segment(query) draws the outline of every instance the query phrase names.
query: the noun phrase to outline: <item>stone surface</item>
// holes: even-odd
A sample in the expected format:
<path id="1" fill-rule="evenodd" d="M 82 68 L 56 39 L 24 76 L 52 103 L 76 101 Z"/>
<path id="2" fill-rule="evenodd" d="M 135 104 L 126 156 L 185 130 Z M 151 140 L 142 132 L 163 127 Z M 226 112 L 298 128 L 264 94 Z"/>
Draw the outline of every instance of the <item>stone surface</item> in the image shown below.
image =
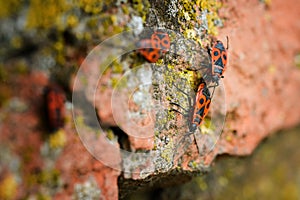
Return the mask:
<path id="1" fill-rule="evenodd" d="M 4 56 L 0 71 L 0 198 L 13 199 L 29 198 L 80 199 L 118 199 L 142 187 L 159 186 L 163 187 L 188 180 L 195 175 L 207 172 L 216 156 L 226 154 L 238 156 L 251 154 L 261 141 L 276 131 L 294 126 L 300 122 L 300 71 L 294 60 L 300 54 L 300 41 L 299 4 L 294 0 L 266 2 L 239 0 L 234 2 L 226 2 L 220 7 L 219 14 L 223 21 L 216 21 L 223 25 L 217 38 L 225 43 L 227 35 L 229 39 L 228 62 L 224 78 L 214 94 L 211 110 L 204 125 L 197 129 L 194 134 L 187 136 L 187 119 L 173 109 L 184 111 L 181 107 L 188 108 L 188 98 L 181 90 L 188 94 L 192 94 L 199 77 L 210 63 L 206 50 L 197 43 L 200 35 L 204 46 L 209 43 L 207 32 L 213 33 L 216 27 L 212 27 L 203 11 L 200 22 L 201 26 L 190 30 L 175 18 L 176 8 L 186 13 L 183 17 L 192 19 L 190 27 L 196 23 L 185 10 L 189 5 L 178 7 L 173 3 L 155 10 L 149 10 L 150 15 L 144 25 L 158 23 L 169 31 L 171 42 L 170 52 L 166 54 L 155 64 L 149 64 L 134 51 L 134 46 L 138 38 L 135 34 L 140 33 L 141 19 L 147 15 L 129 2 L 116 6 L 109 1 L 97 20 L 93 20 L 86 16 L 99 14 L 95 6 L 87 8 L 81 5 L 81 10 L 71 10 L 76 13 L 84 11 L 86 15 L 82 14 L 66 15 L 59 13 L 56 17 L 67 24 L 56 24 L 52 22 L 35 21 L 37 27 L 28 30 L 24 28 L 25 11 L 11 10 L 16 16 L 18 23 L 13 23 L 12 16 L 5 18 L 2 14 L 1 35 L 8 48 L 1 48 L 0 54 Z M 46 128 L 48 123 L 45 119 L 43 95 L 44 88 L 55 80 L 65 91 L 67 97 L 65 127 L 53 133 Z M 121 32 L 127 23 L 132 27 L 139 27 L 138 32 L 128 32 L 112 37 L 116 33 Z M 68 12 L 66 6 L 62 3 L 52 10 Z M 130 20 L 129 12 L 139 16 L 138 20 Z M 151 5 L 143 1 L 141 4 L 146 8 Z M 98 41 L 109 38 L 98 46 Z M 196 15 L 201 11 L 195 5 Z M 201 8 L 205 11 L 207 5 L 203 4 Z M 182 38 L 182 34 L 191 39 Z M 173 17 L 168 20 L 170 12 Z M 150 6 L 155 7 L 156 1 Z M 42 32 L 36 35 L 38 29 Z"/>

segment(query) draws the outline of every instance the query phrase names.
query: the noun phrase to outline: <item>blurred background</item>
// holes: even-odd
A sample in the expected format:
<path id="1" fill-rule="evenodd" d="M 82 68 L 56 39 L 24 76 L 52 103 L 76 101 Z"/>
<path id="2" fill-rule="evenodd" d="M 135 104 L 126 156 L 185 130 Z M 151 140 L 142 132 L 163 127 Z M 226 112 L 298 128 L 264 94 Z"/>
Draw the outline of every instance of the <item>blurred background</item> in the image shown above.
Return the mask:
<path id="1" fill-rule="evenodd" d="M 300 199 L 300 151 L 298 147 L 300 139 L 300 92 L 300 4 L 295 0 L 260 0 L 249 2 L 242 0 L 235 1 L 193 0 L 189 2 L 185 0 L 150 1 L 146 0 L 76 0 L 72 1 L 52 0 L 8 1 L 0 0 L 0 172 L 0 199 L 6 200 L 19 199 L 187 199 Z M 91 50 L 101 42 L 123 31 L 132 30 L 131 40 L 138 39 L 145 27 L 157 28 L 162 27 L 177 31 L 186 39 L 193 42 L 203 49 L 213 40 L 220 37 L 223 41 L 229 35 L 229 61 L 224 79 L 227 113 L 224 129 L 216 148 L 209 156 L 200 158 L 198 165 L 205 168 L 198 169 L 174 166 L 176 178 L 165 184 L 159 181 L 161 177 L 167 176 L 170 181 L 174 176 L 168 169 L 166 174 L 154 173 L 147 179 L 140 176 L 135 178 L 133 172 L 128 178 L 118 169 L 131 168 L 123 163 L 120 154 L 110 158 L 117 161 L 117 167 L 112 169 L 97 161 L 82 144 L 77 134 L 72 113 L 72 94 L 78 89 L 73 87 L 74 78 L 82 63 Z M 107 107 L 110 98 L 101 98 L 96 106 L 92 103 L 90 94 L 82 93 L 82 104 L 89 106 L 97 112 L 99 121 L 105 128 L 102 135 L 98 138 L 100 143 L 108 138 L 109 142 L 115 146 L 132 150 L 148 151 L 160 137 L 158 133 L 145 150 L 143 144 L 134 143 L 118 126 L 112 119 L 111 112 Z M 141 64 L 152 65 L 140 55 L 134 51 L 115 60 L 110 66 L 98 92 L 109 96 L 127 69 L 131 69 Z M 162 66 L 168 64 L 177 71 L 186 75 L 185 68 L 181 60 L 167 54 L 159 59 L 157 64 Z M 87 118 L 80 117 L 75 120 L 88 133 L 99 135 Z M 102 149 L 105 156 L 110 157 L 110 153 Z M 180 169 L 188 171 L 186 177 Z M 86 74 L 94 74 L 88 68 Z M 75 110 L 82 115 L 83 110 Z M 177 130 L 170 128 L 169 133 Z"/>

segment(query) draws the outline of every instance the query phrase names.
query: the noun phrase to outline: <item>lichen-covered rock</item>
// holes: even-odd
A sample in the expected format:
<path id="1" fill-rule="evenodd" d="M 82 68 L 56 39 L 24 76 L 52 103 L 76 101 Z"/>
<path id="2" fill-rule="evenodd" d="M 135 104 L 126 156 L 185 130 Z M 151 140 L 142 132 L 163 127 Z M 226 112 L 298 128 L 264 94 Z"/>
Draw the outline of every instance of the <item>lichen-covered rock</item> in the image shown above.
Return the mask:
<path id="1" fill-rule="evenodd" d="M 0 9 L 1 62 L 0 69 L 0 160 L 0 198 L 13 199 L 29 198 L 84 199 L 118 199 L 137 189 L 154 185 L 162 187 L 188 180 L 197 174 L 207 172 L 215 157 L 222 154 L 249 155 L 262 139 L 277 130 L 293 126 L 300 122 L 299 92 L 300 80 L 299 61 L 299 21 L 299 7 L 296 0 L 288 0 L 283 3 L 279 0 L 250 2 L 241 0 L 235 2 L 203 1 L 150 1 L 145 0 L 123 1 L 78 1 L 73 3 L 60 1 L 42 3 L 36 0 L 28 2 L 10 2 Z M 59 85 L 66 97 L 64 121 L 56 130 L 48 130 L 43 97 L 44 88 L 51 82 Z M 206 48 L 212 40 L 218 39 L 225 42 L 227 35 L 229 39 L 228 60 L 225 77 L 215 91 L 208 72 L 212 64 Z M 193 134 L 189 130 L 189 119 L 187 115 L 191 110 L 201 76 L 205 79 L 213 96 L 209 114 Z M 170 44 L 169 49 L 160 49 L 161 38 L 152 39 L 151 34 L 159 30 L 169 34 Z M 156 63 L 150 63 L 136 51 L 138 47 L 149 53 L 155 52 L 159 58 Z M 154 46 L 147 50 L 148 46 L 136 46 L 141 39 Z M 58 113 L 53 108 L 53 117 Z"/>

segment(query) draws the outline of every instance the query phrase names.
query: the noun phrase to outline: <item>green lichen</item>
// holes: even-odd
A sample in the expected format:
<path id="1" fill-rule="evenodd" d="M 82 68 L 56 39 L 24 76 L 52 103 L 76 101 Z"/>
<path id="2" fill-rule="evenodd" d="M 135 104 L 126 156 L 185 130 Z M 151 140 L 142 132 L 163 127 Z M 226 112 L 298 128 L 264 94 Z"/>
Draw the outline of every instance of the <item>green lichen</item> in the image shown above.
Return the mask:
<path id="1" fill-rule="evenodd" d="M 37 176 L 37 182 L 43 185 L 49 186 L 53 186 L 55 187 L 59 185 L 59 181 L 60 173 L 57 169 L 52 169 L 50 170 L 44 170 L 40 173 Z"/>
<path id="2" fill-rule="evenodd" d="M 168 69 L 166 73 L 165 74 L 165 79 L 164 79 L 168 85 L 172 85 L 176 83 L 178 83 L 178 78 L 179 80 L 183 80 L 187 81 L 184 83 L 190 86 L 193 87 L 194 87 L 194 72 L 189 70 L 184 69 L 179 71 L 177 70 L 175 70 L 175 65 L 169 64 L 167 66 Z"/>
<path id="3" fill-rule="evenodd" d="M 16 73 L 14 74 L 27 74 L 29 72 L 29 68 L 27 64 L 24 60 L 21 60 L 17 62 L 15 66 L 14 72 Z"/>
<path id="4" fill-rule="evenodd" d="M 167 142 L 169 143 L 165 145 L 163 150 L 162 150 L 160 154 L 162 158 L 166 160 L 169 164 L 172 160 L 173 162 L 174 150 L 173 151 L 174 147 L 173 141 L 171 138 L 169 142 Z"/>
<path id="5" fill-rule="evenodd" d="M 112 68 L 112 73 L 121 74 L 123 71 L 123 67 L 121 63 L 117 60 L 114 60 L 111 65 L 110 67 Z"/>
<path id="6" fill-rule="evenodd" d="M 30 174 L 28 174 L 24 177 L 24 181 L 27 187 L 31 187 L 39 185 L 39 186 L 43 186 L 47 188 L 55 188 L 59 187 L 60 183 L 60 172 L 56 169 L 51 169 L 47 170 L 43 170 L 39 172 Z"/>
<path id="7" fill-rule="evenodd" d="M 193 169 L 198 169 L 199 167 L 199 163 L 196 162 L 196 161 L 193 161 L 189 162 L 188 166 L 192 168 Z"/>
<path id="8" fill-rule="evenodd" d="M 77 128 L 81 130 L 83 130 L 87 132 L 93 133 L 98 136 L 99 135 L 102 133 L 98 130 L 92 129 L 94 128 L 86 124 L 85 117 L 80 115 L 77 115 L 74 121 L 75 121 L 76 127 Z"/>
<path id="9" fill-rule="evenodd" d="M 108 72 L 112 70 L 112 67 L 114 62 L 119 63 L 115 60 L 117 60 L 117 57 L 113 55 L 108 55 L 106 59 L 101 62 L 99 66 L 100 73 L 106 74 Z"/>
<path id="10" fill-rule="evenodd" d="M 176 13 L 177 20 L 180 26 L 180 29 L 185 38 L 191 39 L 197 42 L 202 45 L 202 41 L 206 33 L 210 35 L 216 36 L 218 33 L 217 28 L 220 24 L 221 20 L 218 14 L 218 11 L 222 6 L 221 2 L 213 0 L 194 0 L 190 1 L 186 0 L 178 0 L 177 5 L 173 5 L 173 2 L 170 3 L 169 8 L 173 8 L 168 10 L 169 15 L 175 15 L 171 13 Z"/>
<path id="11" fill-rule="evenodd" d="M 111 84 L 113 88 L 116 88 L 118 84 L 119 80 L 118 78 L 111 78 Z"/>
<path id="12" fill-rule="evenodd" d="M 175 99 L 185 99 L 186 101 L 185 100 L 186 103 L 180 102 L 175 102 L 177 103 L 184 107 L 188 107 L 189 105 L 185 104 L 187 103 L 187 97 L 183 92 L 177 89 L 178 88 L 179 88 L 185 92 L 187 93 L 191 92 L 185 89 L 186 88 L 194 88 L 194 72 L 186 70 L 178 71 L 173 69 L 175 68 L 173 65 L 169 64 L 167 65 L 168 71 L 167 69 L 165 74 L 164 72 L 164 80 L 166 85 L 171 88 L 175 85 L 177 88 L 174 88 L 167 98 L 170 99 L 174 100 Z M 184 87 L 184 88 L 181 87 L 185 86 Z"/>
<path id="13" fill-rule="evenodd" d="M 174 111 L 168 110 L 167 117 L 166 118 L 166 122 L 170 121 L 175 119 Z M 168 100 L 171 101 L 171 100 L 172 99 Z"/>
<path id="14" fill-rule="evenodd" d="M 108 131 L 107 129 L 107 133 L 106 136 L 109 140 L 113 141 L 116 137 L 112 130 L 110 128 Z"/>
<path id="15" fill-rule="evenodd" d="M 121 19 L 125 17 L 120 8 L 115 5 L 115 1 L 81 0 L 68 2 L 59 0 L 49 0 L 45 1 L 34 0 L 30 1 L 26 19 L 27 19 L 26 23 L 27 31 L 31 31 L 33 30 L 37 32 L 37 40 L 45 41 L 49 43 L 40 50 L 49 49 L 48 56 L 54 58 L 56 67 L 63 69 L 58 71 L 63 71 L 70 70 L 66 67 L 77 65 L 76 59 L 81 56 L 84 57 L 86 52 L 80 52 L 80 56 L 77 55 L 78 48 L 77 45 L 81 44 L 84 48 L 89 45 L 94 45 L 94 41 L 101 41 L 108 37 L 123 31 L 126 24 Z M 11 40 L 12 46 L 20 48 L 24 45 L 18 37 L 16 37 Z M 51 70 L 53 69 L 51 65 L 50 73 L 56 73 Z M 44 36 L 51 36 L 45 40 Z M 55 78 L 58 74 L 54 74 Z M 122 7 L 126 7 L 124 4 Z M 71 74 L 65 74 L 68 76 Z"/>
<path id="16" fill-rule="evenodd" d="M 86 126 L 84 122 L 84 117 L 79 115 L 77 115 L 77 116 L 74 121 L 75 121 L 76 126 L 81 127 L 85 127 Z"/>
<path id="17" fill-rule="evenodd" d="M 117 15 L 109 14 L 105 14 L 107 13 L 100 15 L 101 27 L 98 33 L 101 36 L 111 36 L 119 33 L 123 31 L 124 31 L 124 27 L 119 25 L 118 22 L 118 17 Z"/>
<path id="18" fill-rule="evenodd" d="M 38 194 L 37 195 L 37 199 L 40 200 L 50 200 L 53 198 L 49 195 L 40 193 Z"/>
<path id="19" fill-rule="evenodd" d="M 111 81 L 111 84 L 112 88 L 117 89 L 119 90 L 127 87 L 127 78 L 125 77 L 121 77 L 117 76 L 119 77 L 112 77 L 110 81 Z"/>

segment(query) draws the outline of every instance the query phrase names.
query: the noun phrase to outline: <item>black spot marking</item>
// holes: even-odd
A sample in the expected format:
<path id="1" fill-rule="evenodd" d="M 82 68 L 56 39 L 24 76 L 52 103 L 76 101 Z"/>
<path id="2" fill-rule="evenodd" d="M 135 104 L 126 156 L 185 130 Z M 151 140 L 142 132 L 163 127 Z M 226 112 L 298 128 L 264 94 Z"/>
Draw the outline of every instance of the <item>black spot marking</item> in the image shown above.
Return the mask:
<path id="1" fill-rule="evenodd" d="M 220 57 L 218 60 L 214 61 L 214 64 L 219 66 L 223 68 L 224 68 L 222 59 Z"/>
<path id="2" fill-rule="evenodd" d="M 159 44 L 157 43 L 154 44 L 155 48 L 159 48 Z"/>
<path id="3" fill-rule="evenodd" d="M 198 115 L 203 116 L 204 114 L 204 107 L 205 106 L 201 107 L 202 108 L 198 110 L 197 113 Z"/>
<path id="4" fill-rule="evenodd" d="M 164 38 L 164 35 L 162 34 L 158 34 L 159 38 L 162 39 Z"/>
<path id="5" fill-rule="evenodd" d="M 209 109 L 210 105 L 210 101 L 206 106 L 207 109 Z"/>
<path id="6" fill-rule="evenodd" d="M 213 52 L 214 56 L 218 56 L 219 54 L 219 52 L 217 51 L 215 51 Z"/>
<path id="7" fill-rule="evenodd" d="M 233 130 L 232 132 L 234 136 L 235 135 L 236 137 L 237 133 L 237 130 Z"/>
<path id="8" fill-rule="evenodd" d="M 201 98 L 199 101 L 200 104 L 202 105 L 204 102 L 204 98 Z"/>
<path id="9" fill-rule="evenodd" d="M 156 59 L 157 57 L 156 53 L 155 55 L 154 53 L 152 56 L 152 59 Z"/>

